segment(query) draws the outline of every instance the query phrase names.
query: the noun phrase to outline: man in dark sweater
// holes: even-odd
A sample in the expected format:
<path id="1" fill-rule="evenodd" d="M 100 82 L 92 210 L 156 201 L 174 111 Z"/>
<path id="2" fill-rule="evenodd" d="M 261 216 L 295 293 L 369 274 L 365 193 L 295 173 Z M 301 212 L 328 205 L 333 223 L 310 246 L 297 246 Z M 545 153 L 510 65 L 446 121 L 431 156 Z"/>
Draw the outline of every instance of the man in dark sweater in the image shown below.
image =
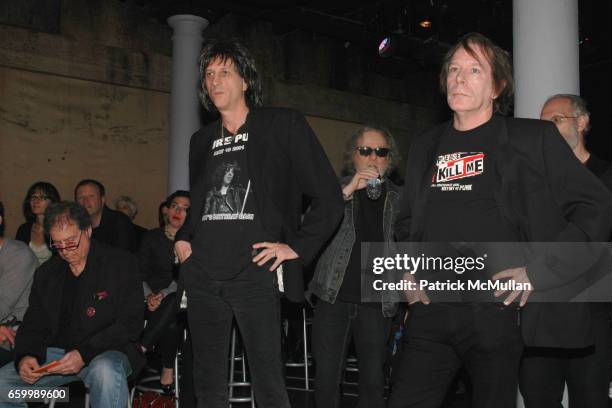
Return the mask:
<path id="1" fill-rule="evenodd" d="M 84 179 L 77 184 L 74 191 L 75 200 L 85 208 L 90 215 L 93 232 L 93 238 L 101 242 L 124 249 L 134 253 L 138 250 L 138 244 L 134 227 L 130 219 L 123 213 L 109 208 L 106 204 L 105 188 L 103 184 L 96 180 L 90 179 Z"/>
<path id="2" fill-rule="evenodd" d="M 343 209 L 341 191 L 332 168 L 319 142 L 303 116 L 297 112 L 285 109 L 261 108 L 261 84 L 252 59 L 240 43 L 229 41 L 208 43 L 203 49 L 200 59 L 203 106 L 209 110 L 219 112 L 220 119 L 199 130 L 191 138 L 189 160 L 191 207 L 183 228 L 175 235 L 175 250 L 180 262 L 189 304 L 188 318 L 194 347 L 194 378 L 199 407 L 228 407 L 227 375 L 229 338 L 233 316 L 237 321 L 246 349 L 257 405 L 267 408 L 290 407 L 284 384 L 280 343 L 280 310 L 276 287 L 277 269 L 282 265 L 285 294 L 294 299 L 303 298 L 303 279 L 299 266 L 310 263 L 339 223 Z M 301 218 L 303 197 L 310 199 L 310 210 Z"/>
<path id="3" fill-rule="evenodd" d="M 84 208 L 74 202 L 59 202 L 49 206 L 45 213 L 45 227 L 59 256 L 54 257 L 37 269 L 31 291 L 29 305 L 15 340 L 15 363 L 0 368 L 0 406 L 26 406 L 25 401 L 8 396 L 9 390 L 22 389 L 51 388 L 81 379 L 88 388 L 93 407 L 125 407 L 128 399 L 127 377 L 138 370 L 145 361 L 136 345 L 143 326 L 143 297 L 136 259 L 126 251 L 91 240 L 92 231 L 90 218 Z M 50 362 L 58 362 L 54 367 L 39 370 Z"/>
<path id="4" fill-rule="evenodd" d="M 610 305 L 606 303 L 590 303 L 593 338 L 593 344 L 583 348 L 566 349 L 542 348 L 530 348 L 526 349 L 521 368 L 520 382 L 526 408 L 535 408 L 558 407 L 562 398 L 566 382 L 570 401 L 579 401 L 583 406 L 604 408 L 608 406 L 607 398 L 610 376 L 609 372 L 610 360 Z M 569 94 L 558 94 L 549 98 L 542 108 L 541 119 L 553 122 L 579 161 L 602 181 L 612 191 L 612 165 L 588 152 L 585 143 L 585 137 L 590 127 L 590 117 L 586 103 L 580 96 Z"/>

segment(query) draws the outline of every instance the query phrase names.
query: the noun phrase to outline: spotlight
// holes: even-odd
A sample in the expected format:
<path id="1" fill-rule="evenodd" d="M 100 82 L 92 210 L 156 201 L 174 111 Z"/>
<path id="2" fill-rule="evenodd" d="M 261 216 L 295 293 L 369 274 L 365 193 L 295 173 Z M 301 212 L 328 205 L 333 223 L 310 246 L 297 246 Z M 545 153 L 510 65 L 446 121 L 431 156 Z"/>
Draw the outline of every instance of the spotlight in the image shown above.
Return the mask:
<path id="1" fill-rule="evenodd" d="M 381 40 L 378 46 L 378 52 L 380 57 L 384 58 L 388 57 L 392 55 L 396 47 L 397 39 L 393 35 L 389 35 Z"/>
<path id="2" fill-rule="evenodd" d="M 418 23 L 420 27 L 425 28 L 423 29 L 428 29 L 432 27 L 432 22 L 430 19 L 426 18 L 425 18 Z"/>

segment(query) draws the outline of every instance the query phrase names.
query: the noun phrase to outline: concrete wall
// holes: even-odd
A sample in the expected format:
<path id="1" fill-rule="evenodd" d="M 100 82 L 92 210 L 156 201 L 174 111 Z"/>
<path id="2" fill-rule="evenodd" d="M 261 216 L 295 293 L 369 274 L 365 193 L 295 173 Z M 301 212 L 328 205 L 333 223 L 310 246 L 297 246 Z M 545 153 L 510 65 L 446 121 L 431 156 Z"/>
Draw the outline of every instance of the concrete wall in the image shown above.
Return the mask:
<path id="1" fill-rule="evenodd" d="M 73 185 L 84 177 L 97 178 L 106 185 L 109 199 L 125 194 L 133 196 L 141 207 L 137 222 L 148 227 L 156 226 L 158 205 L 165 195 L 167 171 L 168 106 L 171 72 L 171 29 L 148 15 L 145 10 L 129 1 L 107 0 L 25 0 L 0 4 L 0 197 L 7 210 L 7 236 L 12 236 L 23 219 L 20 208 L 27 188 L 35 181 L 44 180 L 55 184 L 64 198 L 71 198 Z M 444 116 L 435 87 L 426 73 L 412 72 L 401 78 L 387 78 L 367 70 L 369 57 L 355 49 L 339 47 L 337 41 L 315 37 L 300 31 L 278 35 L 270 24 L 228 15 L 210 26 L 204 33 L 206 37 L 229 36 L 242 39 L 252 51 L 264 80 L 264 100 L 267 105 L 293 107 L 306 114 L 336 169 L 340 169 L 340 157 L 346 139 L 361 123 L 372 122 L 389 127 L 398 139 L 401 150 L 406 150 L 411 136 Z"/>

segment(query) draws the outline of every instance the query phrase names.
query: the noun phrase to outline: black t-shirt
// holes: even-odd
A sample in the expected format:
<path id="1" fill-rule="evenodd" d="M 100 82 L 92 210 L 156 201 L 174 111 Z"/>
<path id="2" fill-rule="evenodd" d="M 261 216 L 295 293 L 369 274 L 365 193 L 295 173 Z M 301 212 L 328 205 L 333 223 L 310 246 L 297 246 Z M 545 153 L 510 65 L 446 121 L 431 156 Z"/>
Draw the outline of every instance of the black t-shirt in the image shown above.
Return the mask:
<path id="1" fill-rule="evenodd" d="M 499 189 L 493 158 L 499 124 L 494 115 L 493 119 L 474 129 L 467 131 L 458 131 L 451 127 L 442 137 L 437 154 L 436 166 L 432 178 L 425 217 L 424 241 L 437 242 L 496 242 L 515 241 L 516 237 L 503 218 L 493 193 Z"/>
<path id="2" fill-rule="evenodd" d="M 253 256 L 252 243 L 269 240 L 261 225 L 257 212 L 255 200 L 253 193 L 254 188 L 249 177 L 247 161 L 247 155 L 249 136 L 248 121 L 233 135 L 220 126 L 219 131 L 219 138 L 213 140 L 210 149 L 205 172 L 206 192 L 200 224 L 192 242 L 194 258 L 201 264 L 210 278 L 217 280 L 226 280 L 234 277 L 250 264 Z"/>
<path id="3" fill-rule="evenodd" d="M 365 188 L 357 191 L 353 194 L 353 199 L 358 201 L 357 205 L 358 209 L 356 214 L 353 214 L 355 232 L 356 236 L 342 284 L 338 293 L 338 299 L 345 302 L 356 303 L 361 303 L 361 242 L 384 242 L 383 227 L 383 216 L 386 193 L 386 183 L 383 183 L 383 188 L 381 196 L 375 200 L 368 199 Z M 379 303 L 364 303 L 368 304 L 379 307 Z"/>
<path id="4" fill-rule="evenodd" d="M 504 218 L 495 196 L 495 191 L 500 189 L 494 158 L 500 122 L 494 116 L 491 120 L 476 128 L 468 131 L 458 131 L 450 127 L 441 138 L 437 154 L 435 169 L 432 175 L 427 207 L 425 213 L 424 242 L 515 242 L 518 238 Z M 495 262 L 487 257 L 487 269 L 468 273 L 458 273 L 452 270 L 435 270 L 419 276 L 429 281 L 482 279 L 508 266 L 496 257 Z M 458 292 L 454 291 L 437 291 L 428 293 L 433 301 L 484 300 L 495 300 L 492 293 L 482 293 L 475 291 Z M 443 257 L 461 257 L 467 255 L 459 252 L 452 246 L 438 244 L 428 246 L 426 256 Z M 480 252 L 476 256 L 484 256 Z"/>
<path id="5" fill-rule="evenodd" d="M 50 346 L 61 348 L 68 351 L 75 347 L 75 332 L 74 321 L 77 316 L 74 312 L 75 302 L 77 297 L 79 282 L 79 278 L 82 274 L 77 277 L 71 272 L 68 266 L 66 266 L 64 284 L 62 292 L 62 296 L 58 331 L 54 339 L 50 342 Z"/>

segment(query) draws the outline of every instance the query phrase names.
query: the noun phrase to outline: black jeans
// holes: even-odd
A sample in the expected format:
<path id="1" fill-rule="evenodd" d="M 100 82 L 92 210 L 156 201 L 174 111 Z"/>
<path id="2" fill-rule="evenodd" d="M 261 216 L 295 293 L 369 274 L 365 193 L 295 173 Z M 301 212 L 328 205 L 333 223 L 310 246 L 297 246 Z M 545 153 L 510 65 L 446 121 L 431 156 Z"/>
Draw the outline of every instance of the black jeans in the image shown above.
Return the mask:
<path id="1" fill-rule="evenodd" d="M 464 365 L 472 384 L 472 408 L 514 408 L 516 403 L 519 363 L 523 347 L 518 322 L 518 311 L 516 307 L 504 307 L 493 303 L 461 304 L 433 303 L 429 305 L 415 304 L 411 308 L 398 370 L 393 374 L 393 386 L 388 408 L 436 408 L 441 405 L 458 370 Z"/>
<path id="2" fill-rule="evenodd" d="M 338 301 L 332 304 L 319 299 L 316 305 L 313 324 L 313 351 L 316 364 L 315 399 L 317 408 L 334 408 L 339 406 L 340 395 L 339 386 L 342 380 L 348 346 L 352 334 L 355 344 L 359 369 L 359 397 L 357 408 L 384 408 L 385 404 L 384 395 L 384 367 L 386 355 L 385 345 L 389 335 L 391 320 L 382 315 L 381 307 L 377 308 Z"/>
<path id="3" fill-rule="evenodd" d="M 169 293 L 162 301 L 160 305 L 156 310 L 151 313 L 145 305 L 145 316 L 147 324 L 143 332 L 141 344 L 149 350 L 158 345 L 162 360 L 162 364 L 164 368 L 174 368 L 174 361 L 182 332 L 182 327 L 179 327 L 177 316 L 176 293 Z"/>
<path id="4" fill-rule="evenodd" d="M 560 408 L 565 385 L 567 381 L 570 408 L 608 408 L 608 392 L 610 379 L 609 370 L 610 355 L 609 342 L 609 325 L 608 316 L 596 316 L 593 322 L 593 333 L 595 342 L 593 346 L 581 349 L 527 348 L 522 360 L 520 374 L 520 390 L 524 400 L 526 408 Z"/>
<path id="5" fill-rule="evenodd" d="M 210 279 L 194 259 L 188 259 L 182 268 L 188 300 L 188 320 L 193 343 L 194 361 L 194 384 L 198 407 L 217 408 L 228 408 L 228 390 L 229 350 L 232 321 L 235 317 L 246 351 L 257 406 L 268 408 L 286 408 L 290 406 L 286 390 L 281 356 L 280 303 L 277 291 L 273 284 L 275 274 L 268 272 L 266 267 L 251 266 L 231 280 L 219 281 Z"/>

